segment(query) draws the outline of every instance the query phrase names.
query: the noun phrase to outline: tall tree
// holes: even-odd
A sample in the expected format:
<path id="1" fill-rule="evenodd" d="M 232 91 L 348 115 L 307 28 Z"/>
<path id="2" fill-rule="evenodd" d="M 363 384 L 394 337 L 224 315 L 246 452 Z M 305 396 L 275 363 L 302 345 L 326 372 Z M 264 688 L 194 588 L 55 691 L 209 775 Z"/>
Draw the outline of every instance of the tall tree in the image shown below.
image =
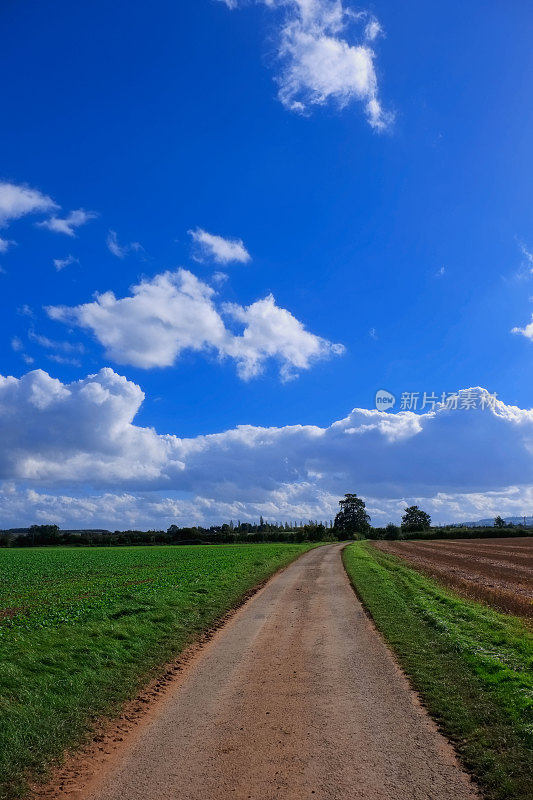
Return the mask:
<path id="1" fill-rule="evenodd" d="M 418 506 L 414 505 L 405 509 L 405 512 L 402 518 L 402 529 L 408 532 L 414 532 L 428 530 L 431 526 L 431 519 L 430 515 L 423 511 Z"/>
<path id="2" fill-rule="evenodd" d="M 392 523 L 390 523 L 386 526 L 385 531 L 384 538 L 388 540 L 396 540 L 400 538 L 401 531 L 399 527 Z"/>
<path id="3" fill-rule="evenodd" d="M 370 517 L 366 511 L 366 507 L 364 501 L 355 494 L 347 493 L 342 500 L 339 501 L 340 509 L 335 518 L 335 528 L 344 536 L 355 538 L 359 534 L 363 535 L 367 533 L 370 527 Z"/>

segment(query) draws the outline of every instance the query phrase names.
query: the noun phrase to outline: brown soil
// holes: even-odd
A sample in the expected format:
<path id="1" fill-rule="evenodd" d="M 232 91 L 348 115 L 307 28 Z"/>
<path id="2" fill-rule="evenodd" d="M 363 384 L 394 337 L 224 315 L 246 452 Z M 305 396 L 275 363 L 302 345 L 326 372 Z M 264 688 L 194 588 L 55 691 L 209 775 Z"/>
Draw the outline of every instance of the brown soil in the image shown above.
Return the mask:
<path id="1" fill-rule="evenodd" d="M 376 542 L 375 546 L 381 550 L 399 556 L 421 570 L 470 598 L 487 603 L 500 610 L 533 619 L 533 537 L 508 539 L 439 540 L 419 542 Z"/>
<path id="2" fill-rule="evenodd" d="M 437 731 L 353 593 L 341 562 L 341 546 L 334 545 L 309 551 L 270 581 L 173 675 L 155 702 L 149 703 L 142 722 L 129 731 L 102 738 L 100 751 L 71 764 L 56 776 L 55 784 L 34 794 L 42 800 L 234 800 L 472 800 L 477 794 L 456 760 L 452 748 Z"/>
<path id="3" fill-rule="evenodd" d="M 27 613 L 27 609 L 24 607 L 7 607 L 0 610 L 0 621 L 3 619 L 9 620 L 14 618 L 15 616 L 22 615 Z"/>

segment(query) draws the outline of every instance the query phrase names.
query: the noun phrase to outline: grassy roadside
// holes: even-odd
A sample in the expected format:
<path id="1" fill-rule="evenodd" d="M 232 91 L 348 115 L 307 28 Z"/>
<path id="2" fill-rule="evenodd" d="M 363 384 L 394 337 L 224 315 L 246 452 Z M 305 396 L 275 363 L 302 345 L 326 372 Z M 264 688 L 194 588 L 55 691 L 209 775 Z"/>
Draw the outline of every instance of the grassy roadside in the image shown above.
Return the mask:
<path id="1" fill-rule="evenodd" d="M 355 590 L 398 659 L 424 703 L 443 731 L 454 744 L 465 767 L 473 774 L 488 800 L 532 800 L 531 779 L 533 732 L 533 636 L 523 621 L 462 598 L 413 569 L 397 558 L 379 551 L 366 542 L 358 542 L 347 547 L 343 554 L 344 564 Z"/>
<path id="2" fill-rule="evenodd" d="M 45 774 L 46 768 L 68 747 L 80 743 L 96 718 L 117 712 L 122 702 L 134 694 L 169 660 L 243 598 L 248 591 L 308 549 L 310 545 L 271 544 L 190 547 L 46 548 L 0 551 L 0 799 L 20 797 L 26 792 L 26 781 Z"/>

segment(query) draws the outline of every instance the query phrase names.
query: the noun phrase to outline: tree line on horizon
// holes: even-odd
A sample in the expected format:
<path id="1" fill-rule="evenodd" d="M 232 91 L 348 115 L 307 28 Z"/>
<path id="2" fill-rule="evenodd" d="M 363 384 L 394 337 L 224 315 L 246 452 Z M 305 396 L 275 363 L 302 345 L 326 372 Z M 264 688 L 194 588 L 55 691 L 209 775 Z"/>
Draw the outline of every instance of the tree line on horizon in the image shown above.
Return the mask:
<path id="1" fill-rule="evenodd" d="M 354 493 L 347 493 L 339 502 L 340 509 L 334 520 L 328 522 L 310 521 L 306 523 L 301 522 L 269 523 L 261 517 L 258 524 L 249 522 L 226 523 L 208 527 L 171 525 L 167 530 L 83 531 L 61 531 L 56 524 L 32 525 L 23 532 L 0 531 L 0 547 L 63 546 L 83 546 L 216 544 L 272 542 L 301 543 L 306 542 L 343 541 L 353 539 L 393 540 L 423 538 L 480 538 L 490 536 L 515 536 L 518 528 L 521 535 L 533 535 L 533 529 L 509 524 L 500 517 L 496 517 L 493 527 L 479 527 L 475 528 L 451 526 L 431 527 L 431 516 L 415 505 L 406 508 L 399 526 L 391 523 L 384 527 L 373 527 L 364 501 Z"/>

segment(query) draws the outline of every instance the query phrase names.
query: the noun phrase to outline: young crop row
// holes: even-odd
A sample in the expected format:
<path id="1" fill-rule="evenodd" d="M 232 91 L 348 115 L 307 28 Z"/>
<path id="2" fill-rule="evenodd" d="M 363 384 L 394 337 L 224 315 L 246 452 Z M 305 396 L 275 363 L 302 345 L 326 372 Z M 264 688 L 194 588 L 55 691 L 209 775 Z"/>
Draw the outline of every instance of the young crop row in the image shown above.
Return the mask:
<path id="1" fill-rule="evenodd" d="M 257 570 L 268 569 L 280 556 L 302 551 L 299 545 L 228 546 L 140 548 L 48 549 L 0 550 L 0 638 L 14 629 L 29 629 L 83 620 L 104 613 L 111 613 L 125 603 L 150 605 L 155 597 L 169 594 L 183 602 L 199 593 L 207 593 L 225 581 L 233 582 L 239 571 L 250 566 Z"/>
<path id="2" fill-rule="evenodd" d="M 116 710 L 122 701 L 135 695 L 138 688 L 166 662 L 240 600 L 246 592 L 310 547 L 306 545 L 258 544 L 246 545 L 72 549 L 33 549 L 0 551 L 0 667 L 0 800 L 24 795 L 27 778 L 35 778 L 68 746 L 74 746 L 88 730 L 90 719 Z"/>

